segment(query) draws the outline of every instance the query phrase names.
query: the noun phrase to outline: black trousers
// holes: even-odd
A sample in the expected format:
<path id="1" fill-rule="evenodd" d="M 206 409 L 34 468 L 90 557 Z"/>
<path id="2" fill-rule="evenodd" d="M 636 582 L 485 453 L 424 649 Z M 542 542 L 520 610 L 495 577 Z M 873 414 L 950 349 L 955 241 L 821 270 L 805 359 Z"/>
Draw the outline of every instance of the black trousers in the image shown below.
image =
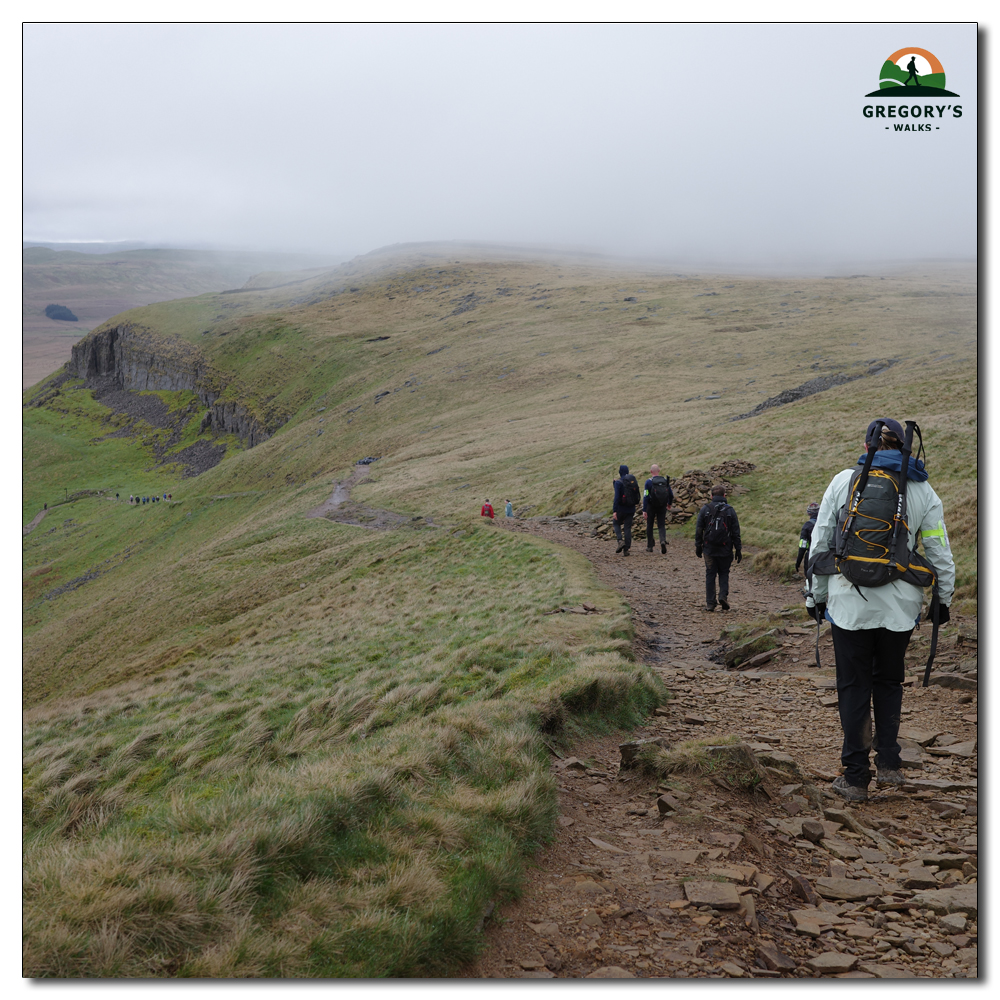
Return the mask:
<path id="1" fill-rule="evenodd" d="M 647 548 L 652 549 L 654 544 L 653 540 L 654 518 L 658 528 L 660 542 L 665 544 L 666 538 L 665 524 L 666 508 L 660 508 L 658 509 L 651 505 L 647 512 L 646 526 Z"/>
<path id="2" fill-rule="evenodd" d="M 616 537 L 619 542 L 624 541 L 624 550 L 628 552 L 632 543 L 632 526 L 634 515 L 634 511 L 628 514 L 619 512 L 616 520 L 612 520 Z"/>
<path id="3" fill-rule="evenodd" d="M 729 574 L 733 559 L 732 553 L 727 556 L 713 556 L 704 551 L 703 556 L 706 574 L 706 606 L 716 607 L 716 577 L 718 577 L 719 599 L 724 600 L 728 599 L 729 589 Z"/>
<path id="4" fill-rule="evenodd" d="M 876 766 L 886 769 L 898 769 L 901 765 L 897 739 L 900 722 L 905 652 L 913 630 L 898 633 L 885 628 L 850 630 L 833 625 L 832 630 L 835 654 L 840 717 L 844 736 L 841 758 L 847 782 L 852 785 L 867 788 L 871 779 L 869 756 L 872 745 L 871 717 L 874 711 Z"/>

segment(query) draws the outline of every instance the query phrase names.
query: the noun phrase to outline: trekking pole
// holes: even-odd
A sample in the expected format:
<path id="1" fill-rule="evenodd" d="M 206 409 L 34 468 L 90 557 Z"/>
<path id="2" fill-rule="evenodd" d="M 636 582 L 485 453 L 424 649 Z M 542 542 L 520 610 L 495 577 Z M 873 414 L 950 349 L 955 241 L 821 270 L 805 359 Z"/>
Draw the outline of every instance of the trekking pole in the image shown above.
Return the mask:
<path id="1" fill-rule="evenodd" d="M 822 619 L 817 615 L 816 623 L 817 631 L 816 636 L 815 655 L 816 667 L 821 669 L 820 648 L 820 637 L 821 623 Z"/>
<path id="2" fill-rule="evenodd" d="M 937 646 L 940 621 L 940 604 L 937 586 L 935 586 L 932 598 L 931 608 L 932 622 L 932 633 L 929 657 L 926 664 L 922 686 L 926 688 L 928 685 Z"/>
<path id="3" fill-rule="evenodd" d="M 893 569 L 900 569 L 905 572 L 906 566 L 900 567 L 896 557 L 901 532 L 907 532 L 905 547 L 909 554 L 908 526 L 906 521 L 907 507 L 907 484 L 909 469 L 909 461 L 912 450 L 912 441 L 914 429 L 917 425 L 912 421 L 906 421 L 903 446 L 901 451 L 900 468 L 900 480 L 898 488 L 897 505 L 889 547 L 888 560 L 890 573 Z"/>

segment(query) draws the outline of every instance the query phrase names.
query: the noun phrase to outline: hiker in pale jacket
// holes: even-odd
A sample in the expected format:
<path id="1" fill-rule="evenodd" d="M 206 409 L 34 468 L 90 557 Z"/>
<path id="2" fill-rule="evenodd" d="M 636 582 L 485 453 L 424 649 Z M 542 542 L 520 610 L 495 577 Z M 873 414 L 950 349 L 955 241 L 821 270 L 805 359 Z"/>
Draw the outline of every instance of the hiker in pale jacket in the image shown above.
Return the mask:
<path id="1" fill-rule="evenodd" d="M 844 737 L 841 760 L 846 772 L 833 783 L 832 789 L 848 801 L 865 801 L 870 780 L 871 718 L 874 711 L 876 781 L 881 786 L 900 786 L 903 782 L 898 740 L 906 650 L 912 631 L 921 617 L 924 589 L 900 578 L 879 586 L 856 586 L 840 574 L 812 573 L 812 591 L 805 604 L 812 618 L 831 622 L 836 661 L 839 710 Z M 940 622 L 947 622 L 955 585 L 955 569 L 943 517 L 943 504 L 928 480 L 923 462 L 910 456 L 907 470 L 906 501 L 907 551 L 913 553 L 920 538 L 926 558 L 937 575 Z M 855 466 L 836 474 L 823 496 L 811 540 L 809 573 L 833 547 L 840 511 L 849 498 L 850 485 L 867 457 L 863 453 Z M 897 421 L 885 419 L 880 439 L 875 441 L 876 420 L 869 425 L 864 452 L 875 447 L 871 470 L 901 471 L 903 429 Z"/>

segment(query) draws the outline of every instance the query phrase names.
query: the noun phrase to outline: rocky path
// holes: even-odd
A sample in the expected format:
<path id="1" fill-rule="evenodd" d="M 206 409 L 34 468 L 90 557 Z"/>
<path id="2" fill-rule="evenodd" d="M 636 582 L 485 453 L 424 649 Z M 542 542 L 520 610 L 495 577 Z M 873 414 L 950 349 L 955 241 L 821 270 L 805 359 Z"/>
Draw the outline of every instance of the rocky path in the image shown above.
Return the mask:
<path id="1" fill-rule="evenodd" d="M 901 733 L 909 782 L 900 792 L 873 792 L 868 803 L 848 808 L 827 786 L 839 770 L 840 737 L 830 637 L 821 640 L 822 670 L 814 667 L 814 626 L 790 612 L 780 633 L 782 646 L 762 669 L 730 670 L 706 657 L 722 650 L 721 628 L 800 605 L 799 588 L 756 580 L 740 567 L 733 567 L 729 613 L 704 613 L 703 570 L 690 541 L 674 539 L 665 554 L 645 552 L 644 538 L 635 542 L 628 560 L 614 554 L 614 544 L 595 537 L 586 520 L 499 521 L 511 530 L 532 532 L 576 549 L 591 558 L 601 579 L 623 593 L 634 610 L 638 654 L 658 671 L 675 696 L 637 731 L 583 741 L 567 758 L 553 758 L 560 808 L 557 839 L 538 858 L 524 896 L 487 924 L 490 948 L 466 974 L 486 978 L 644 978 L 729 977 L 968 978 L 977 976 L 977 714 L 975 621 L 956 618 L 944 632 L 934 676 L 946 683 L 919 688 L 929 635 L 916 634 L 905 695 Z M 768 779 L 756 793 L 734 791 L 705 774 L 678 773 L 661 779 L 623 765 L 619 743 L 656 737 L 669 746 L 704 737 L 710 742 L 735 735 L 753 750 Z"/>
<path id="2" fill-rule="evenodd" d="M 25 536 L 31 532 L 45 517 L 48 511 L 45 508 L 36 514 L 32 521 L 22 527 L 22 536 Z"/>

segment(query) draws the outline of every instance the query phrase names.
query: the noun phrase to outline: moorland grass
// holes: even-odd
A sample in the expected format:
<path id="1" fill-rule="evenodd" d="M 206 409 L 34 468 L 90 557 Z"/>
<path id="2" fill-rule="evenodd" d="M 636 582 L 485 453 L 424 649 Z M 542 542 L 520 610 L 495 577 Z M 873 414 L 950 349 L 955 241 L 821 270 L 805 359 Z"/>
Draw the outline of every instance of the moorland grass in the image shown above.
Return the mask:
<path id="1" fill-rule="evenodd" d="M 25 972 L 29 975 L 428 975 L 454 970 L 477 949 L 484 902 L 516 892 L 526 856 L 551 833 L 554 790 L 546 775 L 544 741 L 636 721 L 665 695 L 650 674 L 632 662 L 629 611 L 575 553 L 483 523 L 476 513 L 485 495 L 531 514 L 608 510 L 613 476 L 623 460 L 642 475 L 655 460 L 672 476 L 737 457 L 757 464 L 735 501 L 756 571 L 789 576 L 805 507 L 856 454 L 870 416 L 916 417 L 925 431 L 932 482 L 943 497 L 964 600 L 976 598 L 975 284 L 970 268 L 854 279 L 776 280 L 621 273 L 543 263 L 421 259 L 321 275 L 295 287 L 167 303 L 128 313 L 129 322 L 198 344 L 260 417 L 285 423 L 254 449 L 230 448 L 222 464 L 191 480 L 153 458 L 150 436 L 97 440 L 116 428 L 104 409 L 72 386 L 46 405 L 26 409 L 25 521 L 63 489 L 117 487 L 173 492 L 175 503 L 134 508 L 91 497 L 56 509 L 25 541 Z M 418 519 L 384 533 L 305 517 L 364 454 L 382 456 L 353 498 Z M 760 400 L 821 374 L 860 371 L 886 357 L 899 362 L 879 374 L 734 422 Z M 543 611 L 585 599 L 604 614 L 544 616 Z"/>

